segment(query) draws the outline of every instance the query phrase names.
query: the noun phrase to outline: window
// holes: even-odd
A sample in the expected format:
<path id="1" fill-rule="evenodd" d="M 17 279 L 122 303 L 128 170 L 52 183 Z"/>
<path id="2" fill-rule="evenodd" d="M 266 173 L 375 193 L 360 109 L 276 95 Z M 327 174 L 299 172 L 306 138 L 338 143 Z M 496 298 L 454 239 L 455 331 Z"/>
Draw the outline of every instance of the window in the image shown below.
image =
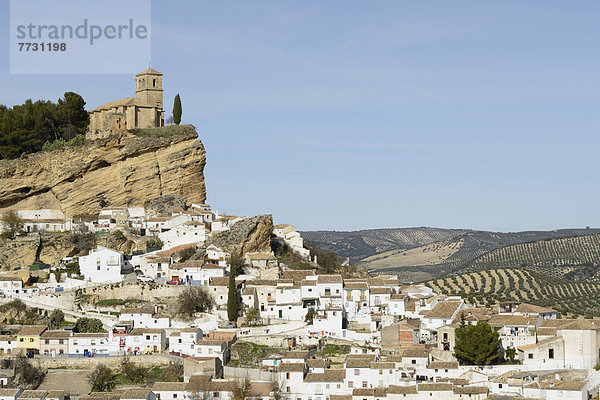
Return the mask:
<path id="1" fill-rule="evenodd" d="M 369 387 L 368 386 L 368 381 L 363 381 L 362 383 L 362 387 L 365 388 Z"/>
<path id="2" fill-rule="evenodd" d="M 177 398 L 177 394 L 175 392 L 173 395 L 173 398 Z"/>
<path id="3" fill-rule="evenodd" d="M 414 359 L 412 360 L 411 361 L 412 364 L 416 364 L 416 360 Z"/>
<path id="4" fill-rule="evenodd" d="M 359 369 L 355 369 L 354 371 L 354 375 L 356 376 L 360 375 L 360 371 Z"/>
<path id="5" fill-rule="evenodd" d="M 528 354 L 528 359 L 533 359 L 533 354 L 531 353 Z"/>
<path id="6" fill-rule="evenodd" d="M 288 385 L 286 388 L 286 392 L 290 393 L 288 392 L 290 392 L 290 388 Z"/>
<path id="7" fill-rule="evenodd" d="M 348 384 L 348 388 L 353 388 L 353 381 L 349 381 Z"/>
<path id="8" fill-rule="evenodd" d="M 24 341 L 24 338 L 20 338 L 19 341 L 22 342 Z"/>
<path id="9" fill-rule="evenodd" d="M 554 359 L 554 349 L 549 349 L 548 352 L 548 358 L 550 359 Z"/>
<path id="10" fill-rule="evenodd" d="M 383 374 L 383 370 L 380 369 L 379 372 L 380 376 L 381 375 Z"/>
<path id="11" fill-rule="evenodd" d="M 45 339 L 44 342 L 45 344 L 49 344 L 50 342 L 50 340 L 49 339 Z"/>

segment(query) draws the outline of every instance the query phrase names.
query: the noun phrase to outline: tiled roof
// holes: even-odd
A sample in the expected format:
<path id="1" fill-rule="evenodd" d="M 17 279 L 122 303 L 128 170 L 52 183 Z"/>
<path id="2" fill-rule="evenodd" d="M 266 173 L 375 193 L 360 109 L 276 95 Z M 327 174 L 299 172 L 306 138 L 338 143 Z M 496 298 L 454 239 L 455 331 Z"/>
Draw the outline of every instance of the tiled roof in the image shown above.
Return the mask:
<path id="1" fill-rule="evenodd" d="M 452 389 L 453 385 L 449 383 L 420 383 L 422 384 L 418 384 L 418 391 L 448 391 L 452 391 Z"/>
<path id="2" fill-rule="evenodd" d="M 417 387 L 415 386 L 404 386 L 390 385 L 388 388 L 388 394 L 417 394 Z"/>
<path id="3" fill-rule="evenodd" d="M 429 369 L 458 369 L 458 362 L 448 362 L 438 361 L 436 362 L 430 362 L 428 366 Z"/>
<path id="4" fill-rule="evenodd" d="M 184 391 L 186 387 L 187 383 L 185 382 L 155 382 L 151 389 L 154 391 Z"/>
<path id="5" fill-rule="evenodd" d="M 305 382 L 343 382 L 346 376 L 346 369 L 327 369 L 322 373 L 311 373 L 307 374 L 305 378 Z"/>
<path id="6" fill-rule="evenodd" d="M 281 372 L 304 372 L 305 370 L 305 364 L 300 362 L 284 362 L 279 365 L 278 370 Z"/>
<path id="7" fill-rule="evenodd" d="M 455 313 L 458 311 L 462 304 L 462 302 L 458 301 L 445 301 L 443 302 L 438 302 L 432 309 L 425 313 L 424 317 L 429 318 L 450 319 L 454 317 Z"/>
<path id="8" fill-rule="evenodd" d="M 42 334 L 47 328 L 46 326 L 38 325 L 27 325 L 22 327 L 18 333 L 19 336 L 38 336 Z"/>
<path id="9" fill-rule="evenodd" d="M 318 275 L 318 282 L 319 284 L 326 283 L 342 283 L 343 281 L 341 275 Z"/>

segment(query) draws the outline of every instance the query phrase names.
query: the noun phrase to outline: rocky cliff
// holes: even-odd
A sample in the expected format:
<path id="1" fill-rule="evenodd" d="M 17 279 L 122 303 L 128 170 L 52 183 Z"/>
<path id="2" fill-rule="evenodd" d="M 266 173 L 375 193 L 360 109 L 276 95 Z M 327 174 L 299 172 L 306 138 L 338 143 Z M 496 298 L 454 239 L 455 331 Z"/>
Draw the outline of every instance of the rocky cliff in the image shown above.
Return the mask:
<path id="1" fill-rule="evenodd" d="M 212 244 L 231 254 L 243 255 L 250 252 L 271 252 L 271 234 L 273 230 L 273 220 L 271 215 L 259 215 L 236 222 L 229 230 L 217 233 L 208 238 L 205 245 L 208 246 Z M 194 258 L 202 257 L 204 249 L 201 249 Z"/>
<path id="2" fill-rule="evenodd" d="M 27 158 L 0 161 L 0 208 L 38 209 L 47 208 L 61 209 L 66 215 L 85 214 L 96 214 L 102 207 L 114 206 L 142 206 L 146 200 L 170 194 L 175 194 L 189 201 L 206 202 L 206 193 L 203 171 L 205 164 L 205 150 L 194 128 L 190 126 L 169 126 L 161 128 L 139 130 L 129 135 L 88 141 L 84 144 L 31 154 Z"/>

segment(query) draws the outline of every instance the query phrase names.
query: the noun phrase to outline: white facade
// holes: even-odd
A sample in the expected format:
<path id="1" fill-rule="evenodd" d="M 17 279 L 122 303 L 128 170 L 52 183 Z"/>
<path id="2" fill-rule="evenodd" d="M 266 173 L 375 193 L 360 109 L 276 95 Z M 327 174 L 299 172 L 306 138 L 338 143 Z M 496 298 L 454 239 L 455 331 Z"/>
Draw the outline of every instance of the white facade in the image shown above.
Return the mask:
<path id="1" fill-rule="evenodd" d="M 20 297 L 23 293 L 23 285 L 21 279 L 14 277 L 8 277 L 4 276 L 0 278 L 0 295 L 5 297 L 10 298 Z"/>
<path id="2" fill-rule="evenodd" d="M 201 243 L 205 241 L 206 235 L 204 223 L 192 221 L 187 221 L 172 227 L 168 230 L 158 233 L 158 237 L 164 244 L 163 249 L 167 249 L 186 244 L 195 243 Z"/>
<path id="3" fill-rule="evenodd" d="M 125 265 L 125 261 L 123 255 L 116 251 L 100 246 L 95 250 L 90 251 L 89 255 L 80 257 L 79 259 L 80 273 L 84 276 L 85 280 L 96 283 L 103 283 L 118 282 L 122 280 L 121 273 L 122 269 Z"/>

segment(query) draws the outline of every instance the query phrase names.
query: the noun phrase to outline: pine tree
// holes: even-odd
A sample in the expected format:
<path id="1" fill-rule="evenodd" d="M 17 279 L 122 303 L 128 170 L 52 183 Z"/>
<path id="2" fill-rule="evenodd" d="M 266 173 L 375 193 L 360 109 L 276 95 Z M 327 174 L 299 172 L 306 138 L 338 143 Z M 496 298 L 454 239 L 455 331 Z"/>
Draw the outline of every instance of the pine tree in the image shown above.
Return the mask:
<path id="1" fill-rule="evenodd" d="M 173 122 L 177 125 L 179 125 L 181 121 L 182 112 L 182 108 L 180 96 L 181 95 L 177 94 L 174 99 L 173 112 Z"/>
<path id="2" fill-rule="evenodd" d="M 455 356 L 462 365 L 489 365 L 499 360 L 501 353 L 501 343 L 498 332 L 494 331 L 487 323 L 481 321 L 474 325 L 465 325 L 463 322 L 456 331 L 456 335 Z"/>

